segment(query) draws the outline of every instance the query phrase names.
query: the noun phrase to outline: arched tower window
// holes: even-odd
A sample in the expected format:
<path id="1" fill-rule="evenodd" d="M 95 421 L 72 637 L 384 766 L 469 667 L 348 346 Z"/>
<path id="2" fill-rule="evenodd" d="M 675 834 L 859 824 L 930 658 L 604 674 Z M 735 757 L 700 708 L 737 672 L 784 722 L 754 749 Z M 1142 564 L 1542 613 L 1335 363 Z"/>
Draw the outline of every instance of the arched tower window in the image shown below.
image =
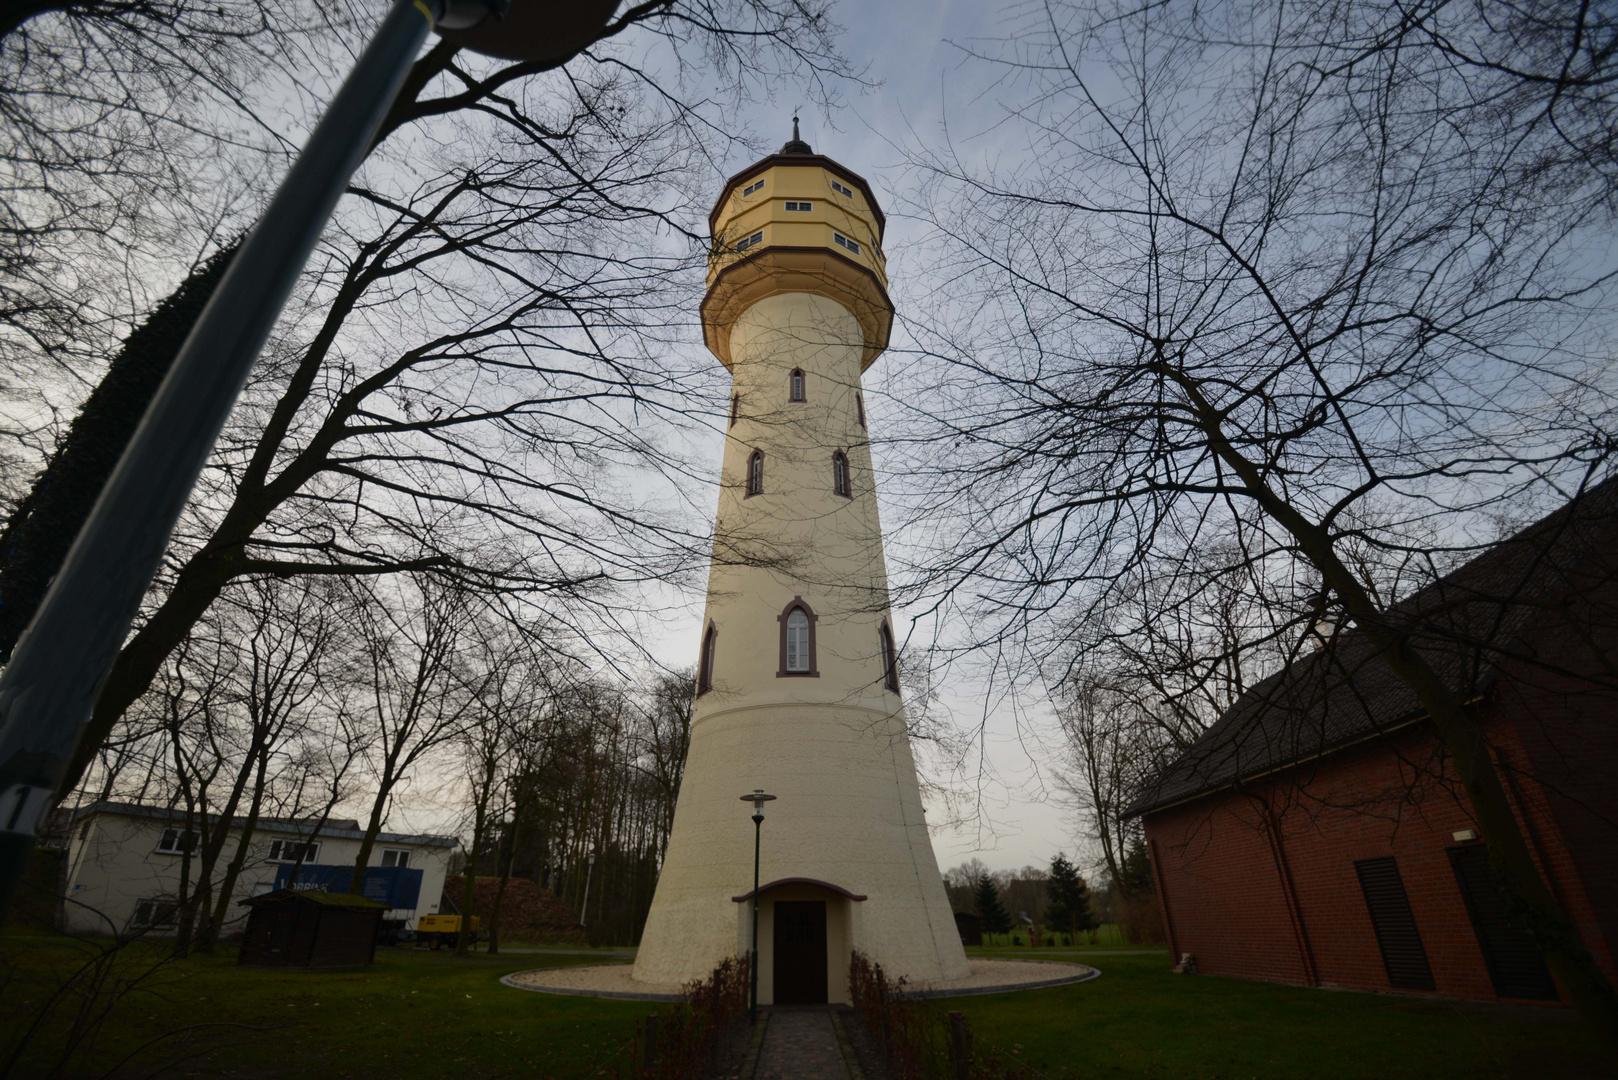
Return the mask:
<path id="1" fill-rule="evenodd" d="M 856 391 L 855 398 L 858 422 L 862 429 L 866 428 L 866 420 L 863 406 L 862 395 Z"/>
<path id="2" fill-rule="evenodd" d="M 733 427 L 737 421 L 739 412 L 739 394 L 733 394 L 731 405 L 729 420 L 729 426 Z"/>
<path id="3" fill-rule="evenodd" d="M 818 677 L 815 637 L 815 625 L 818 618 L 801 597 L 797 595 L 778 617 L 780 625 L 780 665 L 777 676 Z"/>
<path id="4" fill-rule="evenodd" d="M 806 402 L 806 379 L 802 369 L 794 369 L 789 376 L 789 399 L 793 402 Z"/>
<path id="5" fill-rule="evenodd" d="M 697 693 L 699 697 L 713 688 L 713 670 L 717 633 L 716 626 L 710 623 L 703 637 L 699 661 Z"/>
<path id="6" fill-rule="evenodd" d="M 763 476 L 764 456 L 761 451 L 755 450 L 748 460 L 746 486 L 746 496 L 750 497 L 763 493 Z"/>
<path id="7" fill-rule="evenodd" d="M 834 490 L 835 494 L 851 498 L 851 489 L 848 459 L 842 450 L 834 451 L 832 463 Z"/>
<path id="8" fill-rule="evenodd" d="M 885 620 L 879 627 L 879 637 L 881 657 L 884 673 L 884 683 L 887 689 L 899 694 L 900 689 L 893 635 Z"/>

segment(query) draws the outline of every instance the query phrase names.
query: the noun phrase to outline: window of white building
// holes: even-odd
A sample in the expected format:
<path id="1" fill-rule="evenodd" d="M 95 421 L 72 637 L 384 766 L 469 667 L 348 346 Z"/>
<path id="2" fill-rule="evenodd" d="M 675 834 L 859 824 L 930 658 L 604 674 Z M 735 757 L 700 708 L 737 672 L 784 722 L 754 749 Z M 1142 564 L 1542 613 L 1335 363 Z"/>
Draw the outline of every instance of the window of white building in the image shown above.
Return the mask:
<path id="1" fill-rule="evenodd" d="M 305 842 L 290 840 L 274 840 L 270 845 L 268 860 L 274 862 L 297 863 L 301 852 L 305 852 L 302 860 L 305 865 L 316 863 L 321 845 L 319 842 Z"/>

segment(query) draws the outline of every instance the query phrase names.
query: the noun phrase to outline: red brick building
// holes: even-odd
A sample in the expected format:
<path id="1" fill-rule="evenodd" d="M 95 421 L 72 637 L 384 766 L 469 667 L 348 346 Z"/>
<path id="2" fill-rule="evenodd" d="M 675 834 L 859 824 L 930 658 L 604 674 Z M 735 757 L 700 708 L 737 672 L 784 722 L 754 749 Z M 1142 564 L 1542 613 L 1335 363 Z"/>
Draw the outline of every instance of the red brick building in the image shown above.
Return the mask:
<path id="1" fill-rule="evenodd" d="M 1138 799 L 1129 812 L 1143 819 L 1171 950 L 1194 955 L 1200 972 L 1309 985 L 1415 992 L 1488 1000 L 1555 1000 L 1560 996 L 1531 938 L 1508 915 L 1464 794 L 1412 695 L 1360 636 L 1349 630 L 1252 689 Z M 1393 609 L 1417 647 L 1468 702 L 1489 740 L 1538 865 L 1609 981 L 1618 979 L 1618 549 L 1618 482 L 1610 481 L 1483 554 Z"/>

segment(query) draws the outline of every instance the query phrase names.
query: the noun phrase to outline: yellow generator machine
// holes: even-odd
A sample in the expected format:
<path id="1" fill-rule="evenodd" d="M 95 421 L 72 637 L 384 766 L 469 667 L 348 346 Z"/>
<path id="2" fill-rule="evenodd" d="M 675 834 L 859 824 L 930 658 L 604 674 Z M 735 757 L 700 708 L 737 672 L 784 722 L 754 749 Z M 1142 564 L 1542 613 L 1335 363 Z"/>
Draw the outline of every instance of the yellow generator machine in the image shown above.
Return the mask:
<path id="1" fill-rule="evenodd" d="M 436 950 L 442 947 L 455 947 L 462 924 L 462 915 L 425 915 L 419 919 L 415 933 L 416 944 L 426 943 L 430 949 Z M 471 928 L 470 941 L 475 944 L 477 940 L 481 919 L 474 915 L 470 921 Z"/>

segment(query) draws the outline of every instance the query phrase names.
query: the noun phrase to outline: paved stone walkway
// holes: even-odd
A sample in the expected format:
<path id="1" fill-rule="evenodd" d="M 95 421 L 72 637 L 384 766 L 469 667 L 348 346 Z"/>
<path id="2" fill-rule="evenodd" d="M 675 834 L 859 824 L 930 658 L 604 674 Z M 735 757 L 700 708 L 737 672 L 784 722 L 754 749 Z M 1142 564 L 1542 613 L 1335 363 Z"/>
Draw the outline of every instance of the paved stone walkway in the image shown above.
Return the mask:
<path id="1" fill-rule="evenodd" d="M 830 1009 L 807 1007 L 800 1008 L 778 1007 L 771 1010 L 752 1080 L 850 1080 L 850 1071 L 845 1063 Z"/>

